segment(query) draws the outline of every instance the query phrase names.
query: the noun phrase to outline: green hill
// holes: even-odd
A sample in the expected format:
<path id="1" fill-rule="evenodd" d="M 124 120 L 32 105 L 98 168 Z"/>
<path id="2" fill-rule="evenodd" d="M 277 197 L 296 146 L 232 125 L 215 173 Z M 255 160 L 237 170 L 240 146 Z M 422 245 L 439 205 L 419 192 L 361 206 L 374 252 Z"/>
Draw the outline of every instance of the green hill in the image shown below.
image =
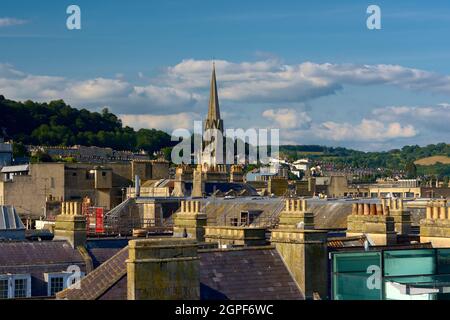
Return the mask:
<path id="1" fill-rule="evenodd" d="M 170 136 L 163 131 L 152 129 L 141 129 L 136 131 L 128 126 L 124 127 L 120 119 L 106 108 L 99 112 L 92 112 L 85 109 L 76 109 L 68 105 L 62 100 L 52 101 L 48 103 L 39 103 L 30 101 L 18 102 L 6 99 L 0 95 L 0 133 L 10 139 L 26 144 L 57 146 L 69 146 L 78 144 L 88 146 L 110 147 L 117 150 L 130 150 L 134 151 L 143 150 L 148 151 L 150 154 L 172 144 Z"/>

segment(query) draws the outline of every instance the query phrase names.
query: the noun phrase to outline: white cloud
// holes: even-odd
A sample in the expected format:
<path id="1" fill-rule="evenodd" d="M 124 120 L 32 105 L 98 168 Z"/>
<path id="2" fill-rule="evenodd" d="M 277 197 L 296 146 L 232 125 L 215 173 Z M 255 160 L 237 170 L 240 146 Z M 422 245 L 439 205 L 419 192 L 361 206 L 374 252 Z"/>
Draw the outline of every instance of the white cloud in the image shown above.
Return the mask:
<path id="1" fill-rule="evenodd" d="M 223 100 L 253 102 L 295 102 L 304 101 L 336 93 L 346 85 L 368 86 L 373 85 L 390 85 L 410 90 L 420 90 L 446 94 L 450 94 L 450 77 L 427 71 L 395 65 L 387 65 L 381 64 L 373 65 L 337 64 L 326 63 L 320 64 L 309 62 L 298 64 L 286 65 L 275 59 L 261 61 L 236 63 L 220 60 L 216 62 L 216 68 L 220 83 L 220 95 Z M 194 90 L 207 87 L 210 80 L 211 61 L 189 59 L 167 69 L 166 74 L 161 76 L 160 80 L 175 87 Z"/>
<path id="2" fill-rule="evenodd" d="M 363 105 L 360 114 L 350 114 L 347 120 L 340 122 L 327 115 L 327 109 L 316 107 L 321 112 L 320 119 L 314 119 L 320 112 L 305 112 L 304 102 L 323 96 L 335 94 L 347 86 L 363 86 L 388 85 L 416 92 L 423 91 L 450 95 L 450 76 L 394 65 L 319 64 L 310 62 L 287 65 L 276 59 L 261 60 L 263 61 L 237 63 L 223 60 L 216 61 L 220 101 L 222 114 L 228 115 L 226 127 L 260 127 L 275 126 L 284 130 L 280 133 L 290 142 L 303 143 L 319 143 L 338 142 L 345 146 L 353 142 L 376 146 L 385 146 L 396 141 L 421 141 L 436 142 L 440 135 L 427 135 L 431 131 L 449 132 L 450 106 L 446 104 L 419 107 L 399 106 L 380 108 L 367 115 L 368 110 Z M 11 99 L 45 101 L 62 98 L 75 107 L 88 107 L 96 109 L 106 105 L 111 106 L 111 111 L 122 115 L 125 124 L 137 127 L 151 127 L 168 130 L 184 126 L 190 129 L 193 119 L 206 115 L 209 84 L 212 65 L 210 61 L 189 59 L 169 67 L 156 77 L 148 78 L 142 74 L 138 75 L 140 84 L 132 83 L 126 76 L 109 79 L 104 77 L 76 80 L 64 77 L 29 74 L 6 64 L 0 64 L 0 93 Z M 273 109 L 273 105 L 284 106 Z"/>
<path id="3" fill-rule="evenodd" d="M 131 85 L 126 82 L 119 79 L 113 79 L 98 78 L 74 83 L 67 83 L 66 92 L 70 98 L 77 100 L 96 101 L 116 97 L 121 97 L 126 96 L 131 93 L 132 89 Z"/>
<path id="4" fill-rule="evenodd" d="M 22 25 L 28 23 L 28 21 L 26 20 L 14 18 L 4 17 L 2 18 L 0 18 L 0 27 L 7 27 L 11 26 Z"/>
<path id="5" fill-rule="evenodd" d="M 361 122 L 355 125 L 345 122 L 346 123 L 339 123 L 331 121 L 324 122 L 314 128 L 313 131 L 318 137 L 328 140 L 341 141 L 382 141 L 401 138 L 410 138 L 416 136 L 418 133 L 412 125 L 403 125 L 398 122 L 385 123 L 381 121 L 368 119 L 362 119 Z"/>
<path id="6" fill-rule="evenodd" d="M 140 86 L 134 87 L 134 91 L 130 96 L 130 98 L 135 99 L 140 99 L 144 100 L 148 103 L 166 108 L 185 107 L 192 106 L 204 98 L 198 94 L 175 88 L 169 87 L 164 87 L 152 85 L 149 85 L 144 87 Z"/>
<path id="7" fill-rule="evenodd" d="M 383 108 L 378 108 L 373 111 L 373 115 L 382 120 L 387 121 L 405 121 L 413 124 L 417 127 L 423 128 L 423 130 L 443 132 L 450 132 L 450 105 L 446 103 L 442 103 L 434 106 L 391 106 Z"/>
<path id="8" fill-rule="evenodd" d="M 145 128 L 151 129 L 152 128 L 170 131 L 180 128 L 191 129 L 193 125 L 193 121 L 199 119 L 199 115 L 192 113 L 179 113 L 177 114 L 160 115 L 142 114 L 123 114 L 119 116 L 123 124 L 132 127 L 136 129 Z"/>
<path id="9" fill-rule="evenodd" d="M 79 81 L 75 81 L 64 77 L 33 75 L 19 71 L 9 64 L 0 64 L 0 92 L 9 99 L 45 101 L 55 99 L 62 99 L 76 106 L 87 105 L 92 108 L 99 107 L 106 104 L 111 106 L 112 111 L 117 112 L 135 113 L 174 112 L 185 110 L 196 105 L 200 101 L 206 101 L 201 95 L 191 92 L 171 87 L 154 85 L 142 86 L 136 86 L 120 78 L 109 79 L 101 77 Z"/>
<path id="10" fill-rule="evenodd" d="M 303 111 L 299 112 L 294 109 L 284 108 L 279 109 L 270 109 L 266 110 L 261 114 L 266 118 L 275 122 L 278 128 L 289 129 L 298 128 L 302 126 L 309 126 L 312 120 L 307 113 Z"/>

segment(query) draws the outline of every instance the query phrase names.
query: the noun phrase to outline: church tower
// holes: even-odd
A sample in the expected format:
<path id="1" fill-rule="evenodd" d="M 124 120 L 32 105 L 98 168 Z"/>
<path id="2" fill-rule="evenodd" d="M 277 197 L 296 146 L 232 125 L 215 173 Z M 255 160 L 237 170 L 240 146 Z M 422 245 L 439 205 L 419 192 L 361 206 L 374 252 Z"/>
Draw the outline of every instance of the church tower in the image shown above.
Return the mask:
<path id="1" fill-rule="evenodd" d="M 215 67 L 214 63 L 211 77 L 209 102 L 208 111 L 207 117 L 204 123 L 203 142 L 203 150 L 208 150 L 208 152 L 204 152 L 202 158 L 201 163 L 206 164 L 211 167 L 215 167 L 217 163 L 215 147 L 210 144 L 214 143 L 214 135 L 211 133 L 216 131 L 216 135 L 223 135 L 223 121 L 220 117 L 219 101 L 218 94 Z M 206 133 L 209 129 L 212 139 L 205 139 Z"/>

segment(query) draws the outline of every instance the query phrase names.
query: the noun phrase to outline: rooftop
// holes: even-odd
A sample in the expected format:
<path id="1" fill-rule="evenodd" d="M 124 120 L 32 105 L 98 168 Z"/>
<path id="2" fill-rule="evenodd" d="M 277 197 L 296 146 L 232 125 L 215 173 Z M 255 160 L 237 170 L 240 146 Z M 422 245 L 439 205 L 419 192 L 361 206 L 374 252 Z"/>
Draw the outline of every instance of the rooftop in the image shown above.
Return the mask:
<path id="1" fill-rule="evenodd" d="M 239 299 L 243 300 L 268 299 L 303 299 L 304 297 L 275 248 L 271 246 L 259 247 L 239 248 L 223 250 L 199 250 L 200 264 L 200 293 L 201 299 Z M 126 261 L 128 257 L 128 247 L 125 247 L 103 264 L 81 280 L 81 290 L 67 289 L 58 294 L 58 298 L 74 300 L 83 299 L 126 299 Z"/>
<path id="2" fill-rule="evenodd" d="M 0 205 L 0 230 L 24 230 L 25 228 L 24 224 L 23 224 L 15 210 L 14 207 L 10 206 L 6 206 Z"/>

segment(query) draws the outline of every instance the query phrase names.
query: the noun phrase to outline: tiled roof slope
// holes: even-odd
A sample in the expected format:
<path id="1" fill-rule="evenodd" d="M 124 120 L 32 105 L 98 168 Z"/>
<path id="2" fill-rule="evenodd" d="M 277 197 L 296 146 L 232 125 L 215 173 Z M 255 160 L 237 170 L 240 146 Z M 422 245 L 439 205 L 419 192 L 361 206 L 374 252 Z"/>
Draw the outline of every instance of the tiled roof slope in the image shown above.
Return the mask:
<path id="1" fill-rule="evenodd" d="M 105 262 L 113 256 L 122 249 L 128 245 L 129 239 L 125 238 L 121 239 L 92 239 L 88 240 L 86 244 L 86 248 L 93 262 L 93 267 L 96 268 L 100 265 Z"/>
<path id="2" fill-rule="evenodd" d="M 271 247 L 256 247 L 225 250 L 199 251 L 200 263 L 200 283 L 201 299 L 228 299 L 232 300 L 271 299 L 303 299 L 303 296 L 275 248 Z M 114 256 L 81 280 L 81 290 L 67 289 L 59 293 L 57 297 L 63 299 L 111 299 L 126 298 L 126 260 L 128 256 L 128 247 L 125 247 Z"/>
<path id="3" fill-rule="evenodd" d="M 69 288 L 58 293 L 56 298 L 74 300 L 95 300 L 116 283 L 126 274 L 126 264 L 125 262 L 128 257 L 128 247 L 125 247 L 111 258 L 88 274 L 80 281 L 81 287 L 80 289 L 71 289 Z"/>
<path id="4" fill-rule="evenodd" d="M 44 278 L 44 273 L 61 272 L 66 271 L 69 266 L 76 265 L 80 267 L 81 271 L 86 272 L 86 264 L 78 250 L 72 248 L 67 241 L 46 241 L 38 242 L 16 241 L 0 241 L 0 274 L 31 274 L 31 293 L 33 297 L 41 296 L 39 297 L 47 296 L 47 284 Z"/>
<path id="5" fill-rule="evenodd" d="M 67 241 L 46 241 L 38 242 L 16 241 L 0 241 L 0 266 L 3 267 L 7 266 L 34 265 L 59 264 L 80 262 L 84 264 L 84 261 L 78 250 L 74 250 Z"/>
<path id="6" fill-rule="evenodd" d="M 303 299 L 303 296 L 277 251 L 272 247 L 252 247 L 254 248 L 235 249 L 224 251 L 213 251 L 200 253 L 201 299 L 212 299 L 216 300 L 220 299 L 243 300 L 285 299 L 283 300 Z"/>

